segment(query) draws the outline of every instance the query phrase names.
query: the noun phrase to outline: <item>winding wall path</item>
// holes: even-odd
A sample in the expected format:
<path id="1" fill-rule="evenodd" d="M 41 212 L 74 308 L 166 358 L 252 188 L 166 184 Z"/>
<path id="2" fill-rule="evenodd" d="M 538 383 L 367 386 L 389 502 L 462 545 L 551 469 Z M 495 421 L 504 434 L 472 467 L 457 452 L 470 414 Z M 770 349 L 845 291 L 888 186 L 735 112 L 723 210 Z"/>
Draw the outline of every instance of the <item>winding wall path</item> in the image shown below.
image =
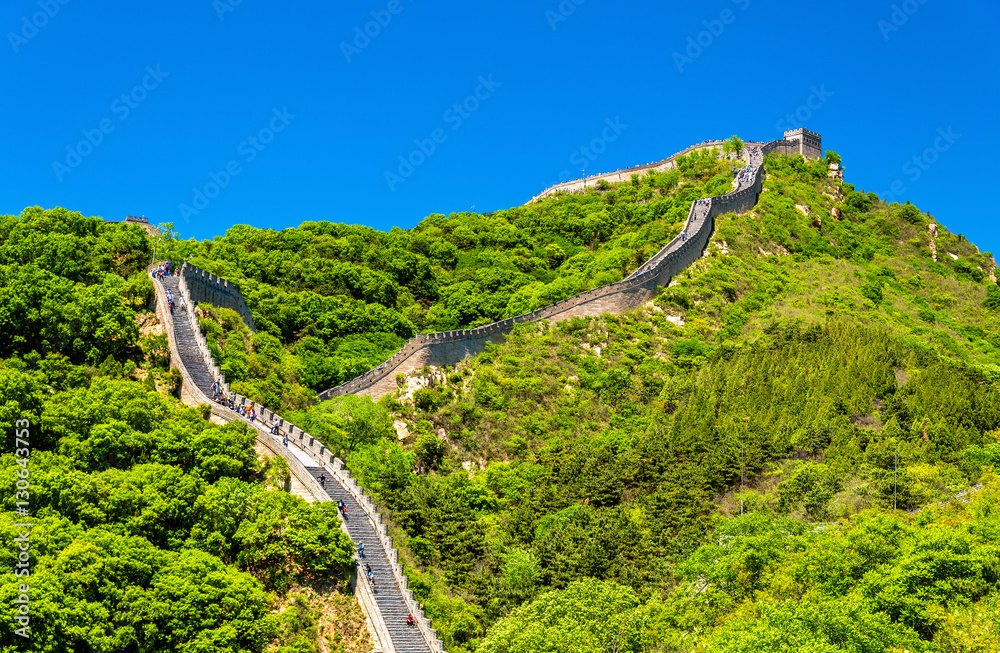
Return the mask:
<path id="1" fill-rule="evenodd" d="M 317 394 L 320 400 L 351 394 L 362 394 L 378 398 L 396 388 L 395 375 L 419 369 L 426 365 L 447 366 L 482 352 L 487 343 L 500 341 L 517 324 L 545 319 L 559 321 L 575 317 L 596 316 L 606 313 L 620 313 L 638 307 L 656 296 L 659 287 L 668 285 L 671 279 L 701 257 L 713 231 L 715 217 L 727 213 L 742 213 L 754 207 L 762 189 L 764 155 L 774 151 L 789 153 L 798 145 L 791 141 L 774 141 L 764 144 L 750 142 L 744 153 L 744 160 L 754 172 L 740 181 L 735 189 L 721 196 L 699 199 L 692 203 L 684 231 L 668 243 L 658 252 L 624 280 L 576 295 L 528 314 L 517 316 L 477 328 L 428 334 L 419 334 L 410 340 L 386 362 L 356 378 Z"/>
<path id="2" fill-rule="evenodd" d="M 761 191 L 763 155 L 772 152 L 795 154 L 799 144 L 782 140 L 763 144 L 751 143 L 743 155 L 753 173 L 739 180 L 736 188 L 726 195 L 694 201 L 684 230 L 623 281 L 580 294 L 534 312 L 474 329 L 418 335 L 385 363 L 354 380 L 319 394 L 320 399 L 353 393 L 380 396 L 395 387 L 394 373 L 410 371 L 428 364 L 449 365 L 482 351 L 487 342 L 499 340 L 518 323 L 617 312 L 634 308 L 655 297 L 657 290 L 702 255 L 714 227 L 714 218 L 724 213 L 748 211 L 755 205 Z M 398 553 L 375 506 L 339 460 L 319 442 L 273 412 L 262 408 L 255 424 L 258 445 L 274 455 L 284 456 L 301 493 L 321 501 L 342 500 L 348 506 L 348 517 L 341 527 L 356 544 L 363 543 L 376 581 L 375 592 L 363 581 L 356 583 L 356 592 L 379 651 L 408 653 L 444 651 L 443 645 L 408 587 Z M 210 400 L 211 384 L 220 379 L 226 394 L 230 391 L 197 325 L 194 301 L 204 301 L 236 309 L 253 329 L 253 319 L 237 286 L 185 263 L 179 277 L 170 277 L 156 284 L 158 317 L 167 326 L 172 366 L 179 368 L 183 375 L 182 400 L 192 405 L 208 403 L 217 422 L 247 421 L 234 411 Z M 172 316 L 167 308 L 166 289 L 186 298 L 186 309 Z M 619 175 L 653 169 L 673 161 L 673 157 L 662 162 L 615 173 Z M 290 439 L 291 449 L 269 431 L 275 426 Z M 405 625 L 406 614 L 413 614 L 417 623 L 412 629 Z M 248 398 L 236 395 L 237 404 L 249 404 Z M 565 188 L 561 185 L 544 192 L 540 197 Z M 707 146 L 703 144 L 681 153 Z"/>
<path id="3" fill-rule="evenodd" d="M 235 411 L 211 400 L 211 386 L 221 375 L 197 326 L 197 318 L 184 277 L 171 276 L 156 284 L 157 315 L 167 329 L 172 366 L 180 370 L 183 378 L 181 396 L 188 405 L 211 404 L 213 418 L 219 422 L 241 421 L 255 430 L 258 447 L 285 458 L 300 494 L 319 501 L 343 500 L 347 507 L 347 518 L 342 521 L 342 528 L 356 545 L 364 542 L 365 560 L 354 555 L 358 563 L 370 564 L 376 581 L 374 590 L 365 580 L 363 572 L 355 585 L 355 592 L 367 620 L 377 651 L 384 653 L 431 653 L 445 649 L 409 588 L 398 554 L 375 506 L 350 475 L 342 461 L 332 456 L 323 445 L 273 412 L 260 408 L 257 422 L 251 424 Z M 172 292 L 178 307 L 172 315 L 168 309 L 167 291 Z M 414 616 L 417 625 L 408 628 L 405 621 L 408 614 Z M 185 297 L 186 309 L 179 309 L 179 299 Z M 272 435 L 271 428 L 278 426 L 280 435 Z M 286 435 L 290 438 L 288 448 L 281 441 Z M 240 396 L 237 403 L 246 404 L 247 400 Z M 320 476 L 325 476 L 325 483 L 320 483 Z"/>

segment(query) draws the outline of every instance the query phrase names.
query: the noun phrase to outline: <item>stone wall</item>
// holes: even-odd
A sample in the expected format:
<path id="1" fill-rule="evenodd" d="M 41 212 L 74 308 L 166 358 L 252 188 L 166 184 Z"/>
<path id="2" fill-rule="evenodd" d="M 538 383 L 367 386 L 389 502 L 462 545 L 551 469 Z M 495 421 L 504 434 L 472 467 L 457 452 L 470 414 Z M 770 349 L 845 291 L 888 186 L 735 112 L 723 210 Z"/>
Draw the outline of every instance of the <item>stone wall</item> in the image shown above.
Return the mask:
<path id="1" fill-rule="evenodd" d="M 612 183 L 630 180 L 632 174 L 644 175 L 651 171 L 661 172 L 676 168 L 676 157 L 689 154 L 697 150 L 722 146 L 725 141 L 715 140 L 704 142 L 687 148 L 665 159 L 647 164 L 613 172 L 596 174 L 581 179 L 573 180 L 554 185 L 533 198 L 529 203 L 543 199 L 558 192 L 579 192 L 601 180 Z"/>
<path id="2" fill-rule="evenodd" d="M 190 298 L 197 302 L 204 302 L 220 307 L 232 309 L 239 313 L 251 330 L 256 331 L 255 324 L 251 313 L 237 285 L 185 262 L 181 267 L 181 277 L 189 288 Z"/>
<path id="3" fill-rule="evenodd" d="M 481 352 L 488 342 L 499 341 L 518 324 L 543 320 L 558 320 L 626 311 L 637 307 L 656 296 L 657 290 L 701 256 L 714 229 L 714 218 L 725 213 L 743 213 L 755 206 L 761 192 L 764 168 L 760 165 L 751 185 L 744 189 L 708 199 L 708 212 L 698 219 L 694 202 L 689 214 L 688 239 L 675 238 L 626 279 L 561 301 L 533 312 L 474 329 L 417 335 L 390 359 L 378 367 L 347 383 L 319 394 L 321 400 L 348 394 L 384 395 L 395 388 L 395 374 L 415 370 L 427 365 L 450 365 Z M 258 443 L 288 460 L 292 474 L 316 496 L 320 496 L 314 480 L 296 457 L 277 444 L 279 439 L 266 433 L 274 426 L 352 494 L 366 513 L 390 557 L 390 567 L 409 611 L 416 616 L 417 626 L 433 651 L 444 651 L 443 644 L 410 589 L 396 550 L 376 506 L 341 462 L 320 442 L 274 412 L 260 406 L 256 425 Z M 254 329 L 252 317 L 237 287 L 202 270 L 184 264 L 180 288 L 193 315 L 193 301 L 204 301 L 237 310 Z M 227 421 L 241 418 L 232 410 L 210 401 L 190 380 L 182 366 L 189 403 L 210 403 L 213 414 Z M 173 335 L 172 318 L 165 309 L 166 301 L 161 285 L 157 284 L 157 314 L 168 328 L 172 366 L 180 362 Z M 782 140 L 762 144 L 750 143 L 761 148 L 762 153 L 799 154 L 800 142 Z M 376 603 L 360 598 L 378 639 L 387 638 Z M 207 366 L 221 378 L 221 374 L 200 332 L 196 329 L 198 346 Z M 235 395 L 236 406 L 251 403 L 246 397 Z M 631 169 L 637 171 L 651 169 L 647 166 Z"/>
<path id="4" fill-rule="evenodd" d="M 352 479 L 343 462 L 333 456 L 322 443 L 273 411 L 257 406 L 258 419 L 252 426 L 256 434 L 256 444 L 272 454 L 285 457 L 293 478 L 303 492 L 318 498 L 323 495 L 322 488 L 297 457 L 281 444 L 281 437 L 270 434 L 271 427 L 277 426 L 282 436 L 287 435 L 291 446 L 298 447 L 312 459 L 316 466 L 324 468 L 328 474 L 355 496 L 371 521 L 390 559 L 390 566 L 396 583 L 410 612 L 414 617 L 431 650 L 435 652 L 444 652 L 443 644 L 421 606 L 408 588 L 398 550 L 394 549 L 388 529 L 375 505 L 359 486 L 356 479 Z M 167 309 L 167 299 L 162 284 L 155 282 L 157 315 L 167 329 L 170 353 L 171 365 L 181 371 L 183 380 L 181 393 L 182 401 L 189 405 L 207 404 L 211 406 L 212 416 L 224 422 L 246 420 L 228 406 L 214 402 L 198 387 L 182 364 L 173 331 L 173 317 Z M 391 642 L 384 620 L 373 596 L 365 583 L 360 583 L 357 595 L 379 650 L 391 650 Z M 222 381 L 224 391 L 228 395 L 229 390 L 200 330 L 196 328 L 195 335 L 199 352 L 207 368 Z M 184 298 L 189 316 L 197 326 L 190 286 L 182 272 L 178 290 Z M 241 395 L 234 395 L 236 407 L 250 404 L 251 400 Z M 155 268 L 155 264 L 148 268 L 149 273 Z"/>
<path id="5" fill-rule="evenodd" d="M 477 328 L 418 335 L 411 339 L 385 363 L 346 383 L 319 393 L 320 401 L 349 394 L 368 395 L 377 398 L 392 391 L 396 386 L 395 375 L 408 373 L 428 365 L 442 366 L 451 365 L 482 352 L 488 342 L 500 342 L 516 324 L 541 320 L 563 320 L 571 318 L 623 312 L 637 307 L 655 297 L 659 286 L 663 286 L 701 256 L 714 229 L 714 217 L 726 213 L 739 213 L 747 211 L 755 205 L 761 191 L 764 170 L 761 165 L 750 187 L 710 199 L 708 215 L 686 239 L 675 238 L 625 280 L 576 295 L 528 314 L 517 316 Z M 785 140 L 760 145 L 763 154 L 787 149 L 795 144 Z M 692 203 L 688 218 L 694 217 L 696 204 Z"/>
<path id="6" fill-rule="evenodd" d="M 819 159 L 823 157 L 822 152 L 821 135 L 804 128 L 799 128 L 784 132 L 784 139 L 796 143 L 796 152 L 809 159 Z"/>
<path id="7" fill-rule="evenodd" d="M 271 451 L 288 459 L 294 476 L 312 478 L 295 456 L 290 454 L 280 443 L 282 438 L 287 435 L 290 446 L 297 447 L 308 455 L 314 462 L 352 494 L 364 510 L 387 554 L 395 582 L 399 588 L 408 610 L 415 618 L 418 627 L 433 652 L 445 651 L 443 645 L 425 612 L 408 587 L 408 579 L 405 575 L 403 565 L 399 560 L 399 551 L 393 546 L 393 538 L 388 535 L 388 527 L 371 498 L 351 475 L 343 461 L 336 457 L 318 440 L 273 411 L 258 405 L 256 428 L 260 431 L 269 433 L 272 427 L 277 427 L 280 435 L 258 437 L 258 441 L 264 440 Z M 373 598 L 370 603 L 374 628 L 382 640 L 381 630 L 384 626 Z M 213 403 L 213 413 L 217 410 L 225 412 L 229 419 L 243 419 L 227 408 Z M 251 400 L 241 395 L 234 395 L 235 407 L 250 405 Z M 318 497 L 314 480 L 310 487 Z M 362 595 L 362 607 L 366 605 Z M 363 582 L 358 587 L 367 587 Z"/>

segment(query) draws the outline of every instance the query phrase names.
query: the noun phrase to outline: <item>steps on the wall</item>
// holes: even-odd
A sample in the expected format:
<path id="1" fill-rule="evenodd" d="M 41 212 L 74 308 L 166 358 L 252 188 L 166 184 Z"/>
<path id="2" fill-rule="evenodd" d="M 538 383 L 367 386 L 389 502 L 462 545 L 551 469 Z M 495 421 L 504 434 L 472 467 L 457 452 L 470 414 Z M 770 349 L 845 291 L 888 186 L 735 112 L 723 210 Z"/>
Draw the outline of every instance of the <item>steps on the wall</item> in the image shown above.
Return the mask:
<path id="1" fill-rule="evenodd" d="M 432 653 L 428 642 L 434 643 L 434 651 L 443 650 L 429 621 L 420 623 L 427 633 L 426 638 L 419 628 L 406 626 L 407 604 L 398 582 L 406 583 L 399 565 L 394 569 L 389 557 L 397 555 L 391 545 L 391 538 L 380 537 L 380 527 L 371 520 L 380 518 L 369 501 L 367 511 L 358 501 L 367 499 L 356 492 L 352 493 L 344 483 L 357 483 L 349 478 L 340 478 L 343 468 L 337 460 L 336 474 L 319 466 L 305 466 L 306 471 L 318 482 L 322 474 L 326 474 L 323 500 L 343 501 L 347 507 L 346 529 L 355 545 L 365 543 L 366 563 L 371 565 L 376 584 L 375 601 L 394 648 L 400 653 Z M 677 237 L 619 285 L 653 284 L 663 274 L 674 274 L 699 258 L 712 231 L 713 217 L 722 213 L 746 211 L 755 204 L 761 188 L 763 155 L 785 142 L 773 141 L 765 144 L 749 144 L 762 149 L 760 153 L 748 148 L 748 159 L 757 171 L 753 177 L 740 183 L 734 191 L 692 205 L 685 238 Z M 174 313 L 173 334 L 181 363 L 196 386 L 207 396 L 211 396 L 214 363 L 206 360 L 208 350 L 199 346 L 197 326 L 186 312 L 178 310 Z M 337 394 L 361 392 L 395 370 L 397 365 L 424 346 L 456 341 L 469 337 L 470 331 L 422 335 L 411 341 L 394 358 L 359 378 L 320 394 L 320 400 Z M 499 333 L 514 323 L 540 319 L 562 306 L 597 301 L 606 287 L 564 301 L 531 314 L 480 328 L 481 330 Z M 312 439 L 298 430 L 299 439 L 308 440 L 309 452 L 325 462 L 329 453 L 318 442 L 314 450 Z M 163 279 L 163 286 L 179 297 L 181 293 L 176 276 Z M 270 419 L 290 434 L 297 429 L 271 412 Z M 365 582 L 365 573 L 361 570 L 358 582 Z M 423 619 L 423 613 L 411 615 L 416 619 Z M 419 607 L 410 596 L 410 604 Z"/>
<path id="2" fill-rule="evenodd" d="M 431 653 L 418 628 L 406 626 L 406 619 L 409 613 L 391 570 L 387 553 L 376 532 L 374 524 L 351 494 L 335 480 L 327 477 L 323 488 L 331 501 L 343 501 L 347 509 L 346 524 L 349 534 L 356 547 L 363 542 L 365 554 L 363 563 L 371 566 L 375 584 L 374 595 L 393 644 L 398 653 Z M 320 467 L 306 467 L 317 481 L 326 472 Z M 366 582 L 363 564 L 358 573 L 358 582 Z"/>
<path id="3" fill-rule="evenodd" d="M 330 475 L 324 481 L 326 496 L 319 500 L 343 501 L 347 507 L 347 517 L 345 521 L 349 535 L 356 546 L 360 543 L 364 543 L 366 563 L 371 565 L 376 584 L 374 594 L 377 607 L 388 630 L 393 647 L 397 653 L 432 653 L 419 628 L 406 626 L 406 618 L 409 613 L 401 591 L 396 582 L 390 567 L 388 555 L 377 534 L 376 527 L 349 491 L 340 485 L 340 480 Z M 195 335 L 195 326 L 186 311 L 175 308 L 173 315 L 173 335 L 184 371 L 201 391 L 211 398 L 211 387 L 215 380 L 200 350 Z M 180 293 L 177 277 L 164 277 L 163 288 L 172 292 L 175 299 L 175 305 L 179 306 Z M 324 472 L 322 467 L 310 466 L 306 470 L 318 481 Z M 359 582 L 364 582 L 365 572 L 359 569 Z"/>

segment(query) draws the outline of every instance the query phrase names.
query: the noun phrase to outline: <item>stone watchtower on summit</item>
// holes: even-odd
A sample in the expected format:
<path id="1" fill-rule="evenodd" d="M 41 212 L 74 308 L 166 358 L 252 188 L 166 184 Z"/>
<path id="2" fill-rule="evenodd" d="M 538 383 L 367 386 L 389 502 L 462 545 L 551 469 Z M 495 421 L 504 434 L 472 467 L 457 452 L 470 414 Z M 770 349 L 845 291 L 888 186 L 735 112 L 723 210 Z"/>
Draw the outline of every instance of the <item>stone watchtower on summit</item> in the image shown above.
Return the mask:
<path id="1" fill-rule="evenodd" d="M 802 154 L 804 158 L 811 159 L 821 159 L 823 155 L 821 147 L 821 135 L 804 128 L 800 128 L 784 132 L 784 139 L 788 141 L 794 141 L 797 145 L 795 152 Z"/>

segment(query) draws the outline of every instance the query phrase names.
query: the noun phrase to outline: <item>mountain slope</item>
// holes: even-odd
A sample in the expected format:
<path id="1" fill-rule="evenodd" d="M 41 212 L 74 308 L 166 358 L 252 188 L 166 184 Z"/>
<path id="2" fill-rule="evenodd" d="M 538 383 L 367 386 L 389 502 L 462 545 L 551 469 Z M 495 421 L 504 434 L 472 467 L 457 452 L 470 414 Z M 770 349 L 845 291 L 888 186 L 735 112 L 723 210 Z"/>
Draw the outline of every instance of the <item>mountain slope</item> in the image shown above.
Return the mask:
<path id="1" fill-rule="evenodd" d="M 790 516 L 808 523 L 933 502 L 977 481 L 983 464 L 1000 462 L 997 295 L 992 258 L 908 204 L 888 206 L 827 175 L 827 163 L 768 157 L 766 190 L 754 212 L 720 218 L 707 255 L 663 290 L 655 302 L 630 314 L 521 327 L 501 345 L 451 370 L 430 370 L 405 380 L 396 398 L 380 403 L 407 427 L 399 444 L 382 441 L 354 449 L 347 462 L 390 511 L 415 566 L 410 587 L 421 588 L 436 624 L 444 624 L 450 651 L 471 648 L 493 621 L 546 590 L 561 590 L 590 577 L 630 587 L 640 601 L 669 597 L 683 577 L 675 570 L 720 526 L 719 517 L 744 508 L 759 514 Z M 938 630 L 887 627 L 883 641 L 931 640 Z M 742 467 L 750 490 L 737 497 Z M 339 441 L 318 422 L 311 432 Z"/>

